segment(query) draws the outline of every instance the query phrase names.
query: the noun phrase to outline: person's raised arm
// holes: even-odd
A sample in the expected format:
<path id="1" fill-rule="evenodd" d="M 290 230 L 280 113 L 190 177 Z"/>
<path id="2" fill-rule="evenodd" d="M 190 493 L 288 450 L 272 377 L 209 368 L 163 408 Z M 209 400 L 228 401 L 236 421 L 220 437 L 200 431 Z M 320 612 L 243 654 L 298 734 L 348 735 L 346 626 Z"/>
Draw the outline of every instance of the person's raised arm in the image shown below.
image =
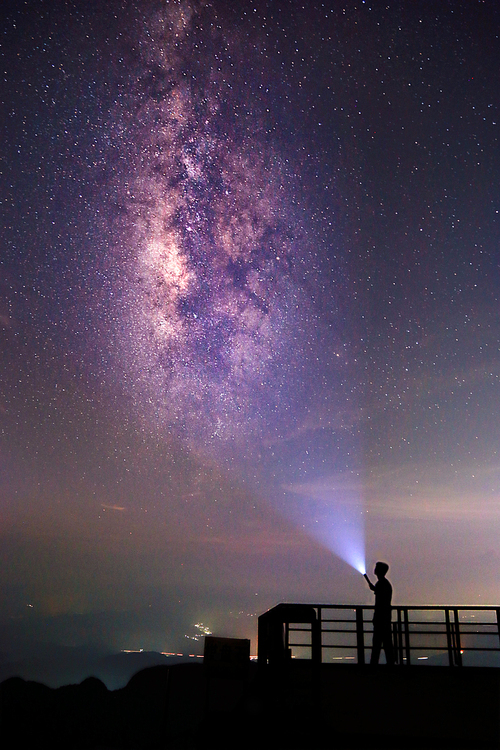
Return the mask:
<path id="1" fill-rule="evenodd" d="M 365 572 L 364 577 L 368 584 L 370 589 L 373 591 L 375 591 L 375 587 L 372 583 L 368 577 L 366 573 Z"/>

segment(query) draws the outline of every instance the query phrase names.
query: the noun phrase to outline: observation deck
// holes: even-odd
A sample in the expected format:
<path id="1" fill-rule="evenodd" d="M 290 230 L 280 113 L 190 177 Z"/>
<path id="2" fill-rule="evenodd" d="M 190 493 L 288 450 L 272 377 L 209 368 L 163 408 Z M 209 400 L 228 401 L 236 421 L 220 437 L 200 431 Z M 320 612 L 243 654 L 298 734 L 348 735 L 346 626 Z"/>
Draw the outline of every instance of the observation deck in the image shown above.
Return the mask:
<path id="1" fill-rule="evenodd" d="M 380 666 L 369 665 L 373 631 L 372 606 L 282 603 L 262 614 L 258 621 L 258 672 L 269 712 L 284 726 L 303 728 L 303 732 L 319 727 L 322 740 L 334 743 L 317 746 L 405 748 L 500 748 L 500 607 L 450 606 L 393 606 L 392 611 L 392 631 L 396 665 L 386 666 L 382 652 Z"/>
<path id="2" fill-rule="evenodd" d="M 361 665 L 367 663 L 371 647 L 373 606 L 282 603 L 262 614 L 258 621 L 258 664 L 278 664 L 289 658 L 309 659 L 316 664 L 343 662 Z M 408 666 L 427 662 L 454 667 L 471 666 L 484 666 L 490 655 L 492 664 L 496 654 L 497 660 L 496 666 L 500 666 L 500 607 L 450 606 L 393 606 L 392 611 L 392 632 L 396 664 Z"/>

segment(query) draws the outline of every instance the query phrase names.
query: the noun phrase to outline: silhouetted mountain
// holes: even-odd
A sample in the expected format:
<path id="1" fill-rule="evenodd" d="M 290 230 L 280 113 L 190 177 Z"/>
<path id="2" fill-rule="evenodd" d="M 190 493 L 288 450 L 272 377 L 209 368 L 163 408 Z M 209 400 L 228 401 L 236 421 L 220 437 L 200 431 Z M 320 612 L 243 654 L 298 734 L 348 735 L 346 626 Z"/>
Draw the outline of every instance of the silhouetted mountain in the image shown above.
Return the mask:
<path id="1" fill-rule="evenodd" d="M 202 662 L 202 658 L 186 656 L 169 656 L 156 652 L 145 652 L 123 653 L 108 655 L 101 658 L 95 664 L 94 674 L 105 683 L 110 690 L 115 690 L 127 685 L 132 676 L 149 667 L 158 666 L 168 667 L 178 664 L 184 664 Z"/>
<path id="2" fill-rule="evenodd" d="M 54 646 L 43 646 L 36 657 L 10 662 L 0 663 L 0 681 L 13 677 L 20 677 L 25 680 L 39 682 L 52 688 L 56 688 L 70 684 L 77 684 L 91 676 L 98 678 L 112 691 L 124 687 L 133 675 L 145 668 L 157 665 L 169 666 L 175 664 L 202 660 L 186 656 L 168 656 L 155 652 L 142 652 L 106 654 L 96 648 L 73 648 Z"/>
<path id="3" fill-rule="evenodd" d="M 202 723 L 207 710 L 207 677 L 201 662 L 166 666 L 154 666 L 140 671 L 131 678 L 126 687 L 110 692 L 98 678 L 88 678 L 78 685 L 68 685 L 54 689 L 33 681 L 26 681 L 18 677 L 11 677 L 0 684 L 0 735 L 6 747 L 34 747 L 47 745 L 51 748 L 120 748 L 195 747 L 206 746 L 200 738 L 207 730 Z M 218 706 L 218 715 L 226 718 L 222 725 L 226 736 L 228 716 L 240 705 L 245 694 L 242 685 L 233 685 L 228 699 L 224 693 L 223 705 Z M 243 739 L 239 747 L 247 747 Z"/>

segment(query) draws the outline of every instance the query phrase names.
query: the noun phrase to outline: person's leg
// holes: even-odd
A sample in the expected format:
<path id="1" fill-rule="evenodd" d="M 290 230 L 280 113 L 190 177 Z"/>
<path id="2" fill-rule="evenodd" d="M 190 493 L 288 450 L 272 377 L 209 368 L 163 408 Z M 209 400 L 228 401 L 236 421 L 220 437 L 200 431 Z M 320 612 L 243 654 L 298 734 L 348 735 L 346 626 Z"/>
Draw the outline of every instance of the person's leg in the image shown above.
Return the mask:
<path id="1" fill-rule="evenodd" d="M 370 660 L 370 664 L 374 665 L 378 664 L 382 645 L 382 635 L 379 628 L 374 627 L 373 636 L 371 657 Z"/>
<path id="2" fill-rule="evenodd" d="M 383 646 L 387 664 L 392 665 L 395 663 L 394 652 L 392 637 L 392 631 L 390 623 L 387 628 L 384 629 L 383 642 Z"/>

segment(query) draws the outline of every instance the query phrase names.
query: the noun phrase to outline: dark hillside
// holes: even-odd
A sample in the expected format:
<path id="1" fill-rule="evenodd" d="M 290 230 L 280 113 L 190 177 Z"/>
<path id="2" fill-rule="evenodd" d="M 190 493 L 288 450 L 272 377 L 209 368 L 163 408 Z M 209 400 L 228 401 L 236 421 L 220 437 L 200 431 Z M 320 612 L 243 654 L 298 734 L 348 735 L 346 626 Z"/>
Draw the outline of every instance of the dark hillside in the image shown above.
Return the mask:
<path id="1" fill-rule="evenodd" d="M 138 672 L 124 688 L 110 692 L 98 678 L 90 677 L 78 685 L 69 685 L 55 689 L 19 678 L 11 678 L 0 684 L 0 699 L 2 748 L 46 748 L 66 750 L 203 750 L 211 745 L 219 749 L 249 750 L 266 745 L 276 750 L 355 750 L 388 749 L 491 750 L 498 747 L 498 681 L 497 670 L 433 668 L 374 670 L 346 666 L 322 671 L 320 682 L 316 683 L 309 664 L 295 664 L 288 670 L 258 675 L 256 664 L 251 664 L 248 681 L 208 676 L 200 663 L 150 667 Z M 380 713 L 391 718 L 388 723 L 379 723 Z"/>

